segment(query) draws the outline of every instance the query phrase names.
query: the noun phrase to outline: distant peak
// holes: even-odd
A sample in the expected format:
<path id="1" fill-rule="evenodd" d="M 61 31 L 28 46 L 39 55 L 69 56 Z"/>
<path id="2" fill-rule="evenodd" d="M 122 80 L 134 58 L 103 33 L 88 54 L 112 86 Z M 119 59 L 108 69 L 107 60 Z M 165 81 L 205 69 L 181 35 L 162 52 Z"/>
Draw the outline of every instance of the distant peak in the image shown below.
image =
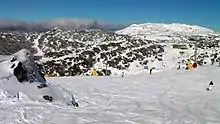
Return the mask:
<path id="1" fill-rule="evenodd" d="M 219 33 L 213 31 L 213 30 L 203 27 L 195 25 L 190 25 L 178 23 L 172 23 L 168 24 L 162 23 L 143 23 L 141 24 L 133 24 L 121 30 L 116 31 L 115 33 L 119 34 L 132 36 L 132 37 L 144 39 L 156 41 L 174 41 L 172 42 L 180 41 L 186 41 L 188 36 L 199 35 L 214 35 Z"/>

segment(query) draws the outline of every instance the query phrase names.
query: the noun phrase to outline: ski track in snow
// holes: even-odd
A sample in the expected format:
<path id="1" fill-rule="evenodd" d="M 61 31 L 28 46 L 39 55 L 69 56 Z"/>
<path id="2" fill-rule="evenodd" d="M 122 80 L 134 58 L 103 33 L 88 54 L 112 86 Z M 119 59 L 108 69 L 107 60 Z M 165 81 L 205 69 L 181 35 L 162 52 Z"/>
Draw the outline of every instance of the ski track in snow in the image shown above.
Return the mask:
<path id="1" fill-rule="evenodd" d="M 33 47 L 37 49 L 37 53 L 34 55 L 39 56 L 43 56 L 44 53 L 43 52 L 39 47 L 39 39 L 40 39 L 42 35 L 39 35 L 37 39 L 34 40 L 34 46 Z"/>
<path id="2" fill-rule="evenodd" d="M 73 77 L 47 78 L 48 82 L 61 85 L 74 94 L 76 100 L 79 104 L 79 108 L 59 104 L 35 102 L 27 99 L 10 101 L 6 100 L 1 100 L 0 105 L 0 123 L 15 124 L 72 124 L 73 122 L 76 124 L 86 124 L 90 123 L 95 124 L 170 124 L 219 124 L 220 110 L 219 103 L 220 105 L 220 88 L 218 85 L 219 80 L 218 75 L 220 72 L 220 68 L 205 66 L 194 70 L 173 70 L 150 74 L 142 72 L 136 75 L 130 75 L 123 78 L 118 76 L 106 77 L 82 77 L 84 76 Z M 214 83 L 214 89 L 211 91 L 206 91 L 206 88 L 211 79 Z"/>

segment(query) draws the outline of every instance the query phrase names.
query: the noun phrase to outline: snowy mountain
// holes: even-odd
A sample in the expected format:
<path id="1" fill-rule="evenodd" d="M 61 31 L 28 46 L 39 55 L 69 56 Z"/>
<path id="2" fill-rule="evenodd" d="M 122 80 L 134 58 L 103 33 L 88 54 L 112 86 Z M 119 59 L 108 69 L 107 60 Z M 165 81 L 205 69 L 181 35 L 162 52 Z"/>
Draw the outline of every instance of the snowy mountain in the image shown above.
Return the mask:
<path id="1" fill-rule="evenodd" d="M 1 31 L 0 36 L 1 45 L 0 54 L 11 54 L 23 48 L 28 49 L 33 52 L 38 63 L 43 72 L 53 76 L 63 76 L 84 75 L 88 75 L 93 68 L 97 69 L 99 75 L 112 75 L 121 74 L 122 72 L 131 73 L 132 68 L 141 69 L 147 64 L 150 68 L 154 67 L 158 70 L 167 70 L 175 68 L 179 65 L 183 67 L 185 66 L 187 59 L 193 59 L 194 51 L 194 43 L 198 42 L 198 60 L 201 65 L 210 63 L 210 58 L 219 52 L 219 47 L 220 35 L 209 29 L 201 27 L 182 24 L 164 24 L 148 23 L 139 25 L 135 24 L 126 28 L 115 32 L 107 32 L 95 29 L 87 30 L 69 30 L 56 27 L 50 30 L 44 32 L 36 33 Z M 215 57 L 215 61 L 219 60 L 219 56 Z"/>
<path id="2" fill-rule="evenodd" d="M 144 39 L 151 40 L 158 42 L 164 41 L 171 42 L 179 42 L 188 41 L 188 37 L 195 35 L 212 35 L 216 34 L 213 30 L 202 27 L 201 27 L 194 25 L 190 25 L 175 23 L 170 24 L 156 23 L 146 23 L 142 24 L 134 24 L 124 29 L 115 32 L 118 34 L 122 34 Z"/>

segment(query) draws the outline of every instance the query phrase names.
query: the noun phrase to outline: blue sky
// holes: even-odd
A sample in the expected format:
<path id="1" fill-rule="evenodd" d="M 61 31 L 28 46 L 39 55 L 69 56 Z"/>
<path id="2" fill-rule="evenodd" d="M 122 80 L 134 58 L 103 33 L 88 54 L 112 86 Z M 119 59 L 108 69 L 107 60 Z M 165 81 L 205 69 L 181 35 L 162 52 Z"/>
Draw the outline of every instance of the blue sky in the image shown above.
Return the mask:
<path id="1" fill-rule="evenodd" d="M 155 22 L 171 23 L 173 22 L 189 24 L 194 24 L 211 28 L 220 31 L 220 0 L 1 0 L 0 7 L 0 19 L 26 20 L 29 21 L 39 21 L 47 19 L 60 18 L 73 18 L 92 19 L 96 19 L 116 23 L 132 23 Z"/>

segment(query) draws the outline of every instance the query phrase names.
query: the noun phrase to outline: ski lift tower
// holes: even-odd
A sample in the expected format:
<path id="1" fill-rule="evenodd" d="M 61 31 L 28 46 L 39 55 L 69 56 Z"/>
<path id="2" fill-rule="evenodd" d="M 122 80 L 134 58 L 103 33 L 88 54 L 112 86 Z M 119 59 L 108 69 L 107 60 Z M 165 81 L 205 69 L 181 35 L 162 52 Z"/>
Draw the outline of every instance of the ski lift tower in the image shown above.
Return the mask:
<path id="1" fill-rule="evenodd" d="M 195 37 L 191 40 L 194 42 L 195 51 L 194 49 L 194 61 L 196 64 L 197 60 L 197 56 L 198 52 L 197 51 L 198 47 L 198 43 L 202 40 L 204 40 L 200 38 L 202 37 Z M 199 34 L 198 33 L 198 35 L 199 35 Z"/>
<path id="2" fill-rule="evenodd" d="M 194 43 L 195 47 L 194 56 L 194 61 L 196 64 L 197 60 L 197 45 L 198 45 L 197 41 L 193 41 L 196 43 Z"/>
<path id="3" fill-rule="evenodd" d="M 103 64 L 105 64 L 105 74 L 107 77 L 107 71 L 108 65 L 107 61 Z"/>

